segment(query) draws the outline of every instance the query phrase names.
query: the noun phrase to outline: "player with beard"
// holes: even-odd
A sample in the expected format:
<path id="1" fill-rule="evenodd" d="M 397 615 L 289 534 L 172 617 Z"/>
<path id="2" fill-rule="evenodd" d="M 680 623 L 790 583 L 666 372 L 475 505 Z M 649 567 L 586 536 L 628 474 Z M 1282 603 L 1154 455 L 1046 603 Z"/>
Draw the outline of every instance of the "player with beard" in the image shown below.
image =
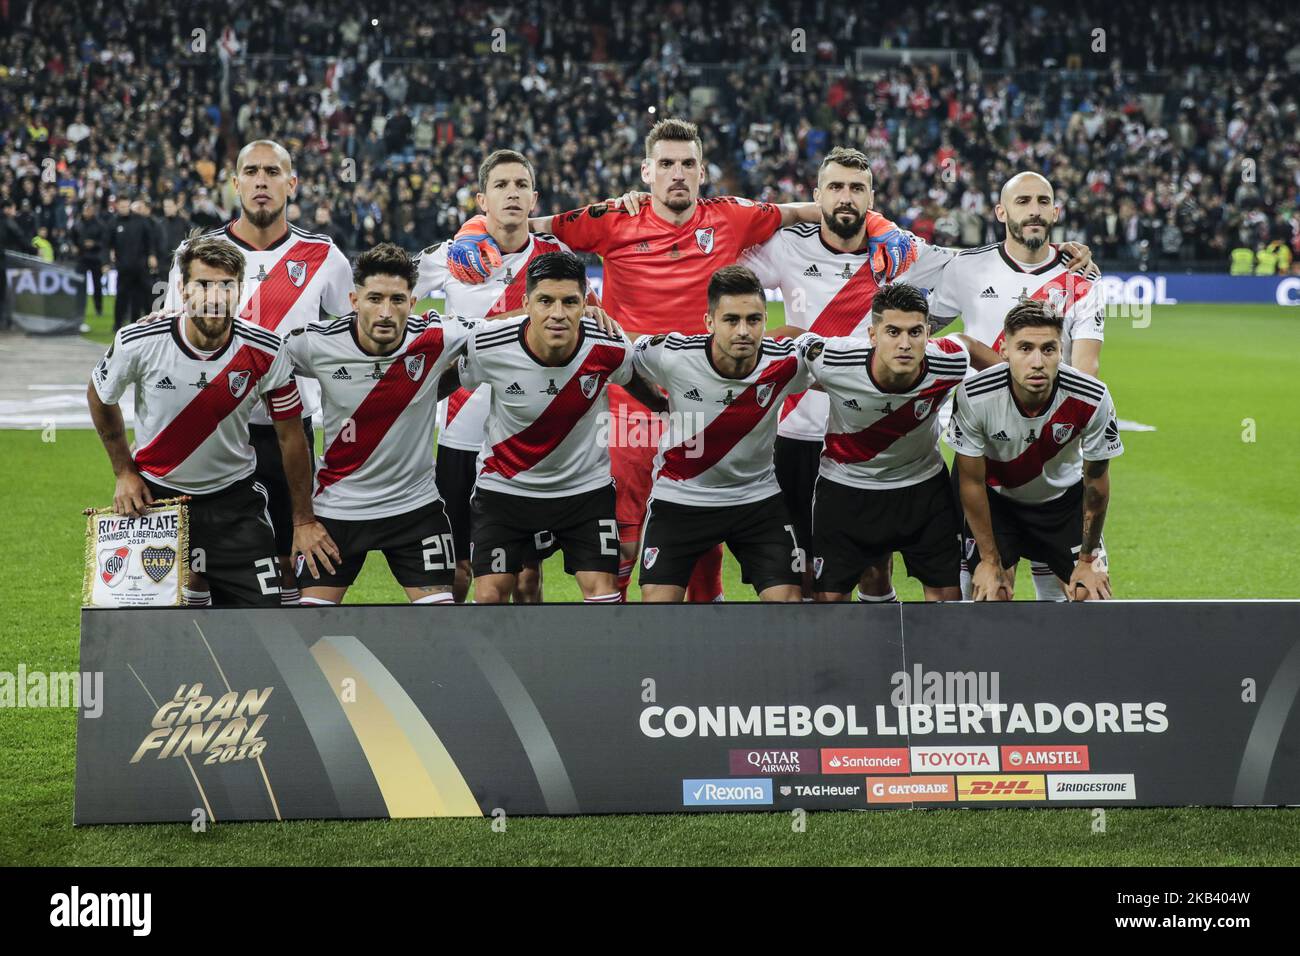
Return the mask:
<path id="1" fill-rule="evenodd" d="M 225 225 L 200 237 L 230 244 L 242 252 L 245 262 L 239 317 L 283 338 L 289 332 L 325 317 L 345 315 L 351 311 L 352 273 L 347 258 L 328 236 L 309 233 L 287 222 L 287 205 L 296 195 L 298 181 L 289 152 L 272 140 L 257 140 L 243 146 L 236 161 L 234 183 L 241 203 L 241 214 Z M 256 478 L 270 494 L 269 508 L 280 558 L 283 604 L 298 604 L 299 593 L 288 548 L 294 536 L 291 503 L 274 425 L 264 410 L 256 408 L 250 420 L 248 437 L 257 456 Z M 312 417 L 319 409 L 319 385 L 312 379 L 301 382 L 302 428 L 309 447 L 314 447 Z M 191 239 L 177 249 L 169 278 L 164 310 L 180 309 L 180 260 Z"/>

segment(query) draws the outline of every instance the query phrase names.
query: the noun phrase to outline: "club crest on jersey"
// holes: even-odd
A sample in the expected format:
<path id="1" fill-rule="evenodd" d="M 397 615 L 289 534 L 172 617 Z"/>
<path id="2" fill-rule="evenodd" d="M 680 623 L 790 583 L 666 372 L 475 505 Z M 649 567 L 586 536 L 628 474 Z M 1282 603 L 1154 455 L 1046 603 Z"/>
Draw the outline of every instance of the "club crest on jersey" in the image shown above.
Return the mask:
<path id="1" fill-rule="evenodd" d="M 772 396 L 775 387 L 775 383 L 764 383 L 757 386 L 756 391 L 756 399 L 759 407 L 766 408 Z"/>
<path id="2" fill-rule="evenodd" d="M 418 354 L 405 357 L 405 365 L 408 376 L 415 382 L 419 381 L 423 373 L 425 365 L 425 354 Z"/>
<path id="3" fill-rule="evenodd" d="M 695 237 L 698 247 L 706 254 L 710 254 L 714 246 L 714 235 L 715 233 L 714 226 L 695 230 Z"/>
<path id="4" fill-rule="evenodd" d="M 1052 434 L 1053 438 L 1058 445 L 1066 443 L 1070 438 L 1074 431 L 1074 425 L 1070 423 L 1057 423 L 1052 426 Z"/>
<path id="5" fill-rule="evenodd" d="M 232 395 L 236 398 L 242 398 L 248 386 L 251 375 L 251 371 L 244 370 L 229 375 L 228 384 Z"/>
<path id="6" fill-rule="evenodd" d="M 302 288 L 307 276 L 308 266 L 306 260 L 286 260 L 286 268 L 289 279 L 295 287 Z"/>
<path id="7" fill-rule="evenodd" d="M 160 583 L 167 575 L 175 564 L 177 553 L 175 549 L 169 546 L 147 546 L 142 550 L 141 555 L 142 566 L 147 575 L 156 583 Z"/>
<path id="8" fill-rule="evenodd" d="M 927 398 L 915 403 L 914 408 L 915 415 L 918 420 L 924 420 L 929 414 L 933 405 L 933 398 Z"/>
<path id="9" fill-rule="evenodd" d="M 649 547 L 644 549 L 642 562 L 643 568 L 648 569 L 652 568 L 657 558 L 660 549 L 657 547 Z"/>
<path id="10" fill-rule="evenodd" d="M 119 584 L 127 567 L 130 551 L 128 547 L 122 546 L 117 548 L 101 550 L 99 555 L 100 565 L 100 576 L 104 583 L 111 588 Z"/>
<path id="11" fill-rule="evenodd" d="M 599 386 L 599 375 L 595 373 L 580 376 L 579 382 L 581 391 L 584 397 L 591 400 L 595 395 Z"/>

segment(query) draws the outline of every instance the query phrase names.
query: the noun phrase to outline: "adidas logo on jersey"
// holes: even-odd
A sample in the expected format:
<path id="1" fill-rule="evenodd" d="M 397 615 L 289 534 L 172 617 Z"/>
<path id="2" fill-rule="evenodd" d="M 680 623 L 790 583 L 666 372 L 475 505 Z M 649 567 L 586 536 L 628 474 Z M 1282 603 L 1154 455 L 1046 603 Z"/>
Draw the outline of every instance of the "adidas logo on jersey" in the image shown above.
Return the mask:
<path id="1" fill-rule="evenodd" d="M 335 371 L 331 377 L 335 380 L 346 380 L 350 381 L 352 377 L 348 372 L 346 368 L 341 366 Z"/>
<path id="2" fill-rule="evenodd" d="M 1004 441 L 1010 441 L 1009 437 L 1004 430 L 1002 430 L 992 435 L 991 437 L 993 440 Z"/>
<path id="3" fill-rule="evenodd" d="M 153 386 L 157 389 L 174 390 L 176 389 L 169 377 L 165 377 L 158 382 Z"/>
<path id="4" fill-rule="evenodd" d="M 650 245 L 648 241 L 642 240 L 636 246 L 636 252 L 641 253 L 646 253 L 650 252 Z"/>
<path id="5" fill-rule="evenodd" d="M 980 295 L 980 299 L 998 298 L 998 294 L 994 287 L 988 286 Z"/>
<path id="6" fill-rule="evenodd" d="M 505 389 L 505 393 L 509 395 L 521 395 L 525 394 L 524 389 L 521 388 L 517 382 L 512 382 L 512 384 Z"/>
<path id="7" fill-rule="evenodd" d="M 859 403 L 854 399 L 851 398 L 843 402 L 844 407 L 855 410 L 861 410 Z"/>
<path id="8" fill-rule="evenodd" d="M 820 272 L 815 264 L 808 267 L 803 273 L 804 276 L 811 277 L 820 277 Z"/>
<path id="9" fill-rule="evenodd" d="M 697 388 L 692 388 L 683 394 L 683 398 L 698 402 L 702 402 L 702 397 Z"/>

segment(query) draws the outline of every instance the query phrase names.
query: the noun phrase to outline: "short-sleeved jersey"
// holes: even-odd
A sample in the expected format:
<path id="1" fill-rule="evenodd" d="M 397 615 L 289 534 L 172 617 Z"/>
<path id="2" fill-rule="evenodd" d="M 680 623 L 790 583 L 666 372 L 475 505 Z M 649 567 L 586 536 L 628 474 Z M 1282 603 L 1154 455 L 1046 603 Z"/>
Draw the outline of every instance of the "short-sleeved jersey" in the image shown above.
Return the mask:
<path id="1" fill-rule="evenodd" d="M 873 274 L 868 246 L 848 253 L 833 249 L 823 241 L 818 223 L 800 223 L 781 229 L 766 242 L 745 251 L 739 262 L 753 269 L 765 288 L 780 288 L 784 302 L 786 322 L 825 337 L 867 337 L 872 304 L 879 286 Z M 782 437 L 808 441 L 821 441 L 827 427 L 828 403 L 824 395 L 813 390 L 790 396 L 783 405 L 778 433 Z M 919 254 L 905 273 L 894 280 L 931 289 L 956 251 L 928 244 L 913 235 Z M 871 211 L 868 216 L 884 222 L 884 218 Z"/>
<path id="2" fill-rule="evenodd" d="M 123 326 L 92 375 L 92 383 L 102 403 L 116 405 L 129 385 L 135 385 L 135 464 L 140 472 L 163 486 L 194 495 L 215 493 L 254 473 L 255 455 L 249 442 L 248 423 L 254 407 L 265 407 L 274 420 L 297 418 L 303 413 L 291 363 L 278 335 L 236 318 L 226 345 L 212 353 L 199 352 L 186 338 L 184 316 L 174 312 L 151 324 Z"/>
<path id="3" fill-rule="evenodd" d="M 680 226 L 673 226 L 654 213 L 649 202 L 644 203 L 635 217 L 601 203 L 553 216 L 551 227 L 557 237 L 577 251 L 598 253 L 603 259 L 602 299 L 605 308 L 631 336 L 672 332 L 703 333 L 709 276 L 720 267 L 735 264 L 745 247 L 767 240 L 781 225 L 781 212 L 775 205 L 733 197 L 700 198 L 693 216 Z"/>
<path id="4" fill-rule="evenodd" d="M 295 330 L 286 337 L 286 348 L 297 373 L 317 379 L 321 385 L 324 426 L 324 454 L 318 464 L 313 502 L 316 513 L 343 520 L 376 519 L 404 514 L 439 499 L 431 456 L 440 377 L 462 355 L 470 333 L 484 321 L 445 318 L 433 310 L 407 320 L 404 339 L 394 351 L 381 357 L 364 351 L 357 336 L 355 315 Z"/>
<path id="5" fill-rule="evenodd" d="M 574 495 L 606 486 L 611 482 L 608 437 L 600 433 L 609 426 L 607 383 L 626 385 L 632 378 L 632 347 L 624 337 L 605 334 L 593 319 L 582 318 L 578 344 L 570 360 L 562 366 L 545 365 L 529 348 L 525 338 L 527 315 L 492 322 L 472 333 L 459 369 L 464 387 L 491 386 L 486 438 L 478 456 L 476 486 L 507 494 L 555 497 Z"/>
<path id="6" fill-rule="evenodd" d="M 346 315 L 352 311 L 349 294 L 354 288 L 349 260 L 327 236 L 309 233 L 290 224 L 284 235 L 264 249 L 257 249 L 238 237 L 232 229 L 237 220 L 199 237 L 228 242 L 240 249 L 245 258 L 246 268 L 239 307 L 240 318 L 283 336 L 294 329 L 329 316 Z M 180 284 L 179 256 L 192 240 L 186 240 L 176 250 L 168 280 L 165 309 L 179 312 L 183 305 Z M 319 392 L 315 382 L 307 381 L 301 387 L 305 415 L 313 415 L 319 408 Z M 260 408 L 254 411 L 252 424 L 266 425 L 271 421 Z"/>
<path id="7" fill-rule="evenodd" d="M 969 354 L 959 340 L 949 337 L 928 341 L 919 378 L 904 392 L 887 391 L 877 383 L 872 371 L 873 347 L 868 339 L 848 337 L 823 339 L 814 335 L 800 336 L 815 380 L 823 387 L 829 406 L 829 417 L 818 474 L 839 483 L 863 489 L 899 488 L 917 484 L 943 471 L 944 464 L 938 445 L 940 422 L 938 412 L 949 393 L 961 383 L 969 367 Z"/>
<path id="8" fill-rule="evenodd" d="M 444 242 L 427 248 L 416 257 L 419 273 L 414 292 L 418 300 L 439 291 L 443 294 L 446 314 L 470 317 L 490 317 L 517 310 L 523 306 L 527 265 L 534 257 L 548 252 L 569 251 L 569 247 L 550 234 L 530 234 L 527 244 L 519 251 L 502 255 L 502 262 L 482 284 L 467 284 L 451 277 L 447 265 L 448 243 Z M 481 387 L 476 390 L 459 389 L 440 404 L 438 411 L 438 445 L 468 451 L 478 451 L 483 444 L 489 400 L 489 388 Z"/>
<path id="9" fill-rule="evenodd" d="M 1006 315 L 1022 298 L 1046 301 L 1064 318 L 1062 354 L 1068 364 L 1072 342 L 1079 339 L 1104 340 L 1105 308 L 1098 283 L 1079 274 L 1067 272 L 1069 261 L 1054 244 L 1052 253 L 1043 265 L 1028 271 L 1008 255 L 1003 242 L 960 252 L 946 265 L 929 300 L 931 315 L 943 321 L 961 316 L 965 333 L 996 350 L 1000 345 Z"/>
<path id="10" fill-rule="evenodd" d="M 959 387 L 947 436 L 948 443 L 958 454 L 985 458 L 987 486 L 1012 501 L 1035 504 L 1053 500 L 1082 480 L 1082 460 L 1095 461 L 1117 457 L 1124 452 L 1113 403 L 1106 385 L 1099 380 L 1062 363 L 1049 402 L 1038 415 L 1026 415 L 1013 393 L 1009 365 L 999 364 L 976 374 Z"/>
<path id="11" fill-rule="evenodd" d="M 810 381 L 807 365 L 793 340 L 764 338 L 755 368 L 742 379 L 724 375 L 713 362 L 710 336 L 674 333 L 640 337 L 633 346 L 636 371 L 668 391 L 669 427 L 663 432 L 655 458 L 652 497 L 681 504 L 713 507 L 754 503 L 780 493 L 774 470 L 773 456 L 778 412 L 786 395 L 806 389 Z"/>

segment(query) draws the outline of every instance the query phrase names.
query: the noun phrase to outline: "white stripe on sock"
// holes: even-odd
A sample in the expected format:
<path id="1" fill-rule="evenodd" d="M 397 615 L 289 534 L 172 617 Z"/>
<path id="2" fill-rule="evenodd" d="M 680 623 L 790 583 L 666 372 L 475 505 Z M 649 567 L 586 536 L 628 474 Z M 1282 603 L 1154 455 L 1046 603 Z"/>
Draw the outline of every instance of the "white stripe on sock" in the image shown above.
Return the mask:
<path id="1" fill-rule="evenodd" d="M 866 595 L 859 591 L 857 600 L 862 603 L 888 603 L 897 601 L 896 592 L 892 589 L 888 594 L 882 596 Z"/>
<path id="2" fill-rule="evenodd" d="M 336 602 L 314 597 L 302 596 L 297 603 L 303 606 L 336 606 Z"/>
<path id="3" fill-rule="evenodd" d="M 593 596 L 584 598 L 584 603 L 621 603 L 622 599 L 622 593 L 615 592 L 610 594 Z"/>

